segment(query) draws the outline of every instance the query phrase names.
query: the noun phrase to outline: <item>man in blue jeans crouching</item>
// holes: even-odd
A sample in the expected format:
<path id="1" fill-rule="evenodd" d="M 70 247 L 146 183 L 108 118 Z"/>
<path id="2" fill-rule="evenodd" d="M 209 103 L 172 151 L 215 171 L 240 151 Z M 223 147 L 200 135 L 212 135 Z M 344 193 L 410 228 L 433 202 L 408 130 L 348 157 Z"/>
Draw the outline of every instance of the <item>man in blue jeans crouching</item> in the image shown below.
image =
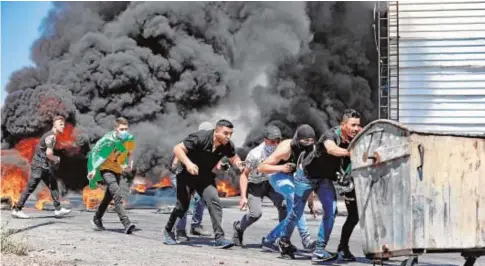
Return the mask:
<path id="1" fill-rule="evenodd" d="M 360 116 L 358 112 L 350 109 L 344 111 L 340 125 L 325 132 L 316 144 L 314 150 L 308 153 L 302 155 L 301 159 L 297 163 L 297 169 L 294 180 L 295 187 L 294 204 L 292 211 L 288 214 L 279 243 L 282 250 L 286 247 L 291 246 L 290 237 L 293 230 L 299 220 L 302 216 L 307 199 L 311 192 L 315 191 L 321 203 L 324 212 L 318 233 L 318 237 L 315 250 L 311 260 L 326 261 L 337 259 L 337 254 L 328 252 L 326 248 L 334 224 L 336 212 L 336 193 L 333 182 L 337 180 L 337 174 L 344 171 L 350 163 L 350 154 L 347 148 L 352 139 L 357 135 L 360 130 Z"/>
<path id="2" fill-rule="evenodd" d="M 269 181 L 274 190 L 284 197 L 287 205 L 287 217 L 275 227 L 262 241 L 262 245 L 263 249 L 275 251 L 280 251 L 283 255 L 287 254 L 293 257 L 296 249 L 293 245 L 280 249 L 277 243 L 280 236 L 282 234 L 288 220 L 288 216 L 293 208 L 295 191 L 295 187 L 293 177 L 297 160 L 302 153 L 312 151 L 315 139 L 315 133 L 312 127 L 308 125 L 300 125 L 297 129 L 293 139 L 288 139 L 281 142 L 277 147 L 275 152 L 269 156 L 266 160 L 262 162 L 258 168 L 260 172 L 268 174 Z M 308 229 L 305 217 L 300 215 L 292 228 L 297 227 L 302 241 L 303 247 L 308 250 L 313 250 L 315 246 L 315 241 L 311 239 Z"/>

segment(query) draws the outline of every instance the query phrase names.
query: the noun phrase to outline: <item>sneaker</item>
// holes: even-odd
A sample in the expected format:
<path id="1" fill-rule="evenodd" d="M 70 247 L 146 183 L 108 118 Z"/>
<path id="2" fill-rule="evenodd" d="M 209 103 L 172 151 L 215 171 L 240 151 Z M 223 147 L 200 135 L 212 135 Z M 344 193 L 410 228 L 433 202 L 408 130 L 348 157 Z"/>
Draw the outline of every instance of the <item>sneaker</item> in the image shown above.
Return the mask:
<path id="1" fill-rule="evenodd" d="M 72 211 L 69 209 L 62 208 L 59 210 L 55 210 L 54 213 L 56 217 L 59 217 L 64 216 L 70 213 Z"/>
<path id="2" fill-rule="evenodd" d="M 190 232 L 192 235 L 201 236 L 211 236 L 211 233 L 207 231 L 203 228 L 204 227 L 200 225 L 198 226 L 194 226 L 192 227 Z"/>
<path id="3" fill-rule="evenodd" d="M 234 246 L 234 243 L 230 240 L 223 238 L 215 241 L 215 246 L 222 249 L 226 249 L 230 248 Z"/>
<path id="4" fill-rule="evenodd" d="M 240 221 L 235 221 L 233 225 L 233 229 L 234 231 L 233 235 L 232 240 L 235 246 L 242 246 L 243 240 L 243 231 L 239 229 Z"/>
<path id="5" fill-rule="evenodd" d="M 178 243 L 181 243 L 190 241 L 190 239 L 187 234 L 185 230 L 181 230 L 176 232 L 176 239 Z"/>
<path id="6" fill-rule="evenodd" d="M 282 256 L 288 255 L 290 258 L 295 259 L 295 253 L 297 250 L 297 249 L 291 242 L 289 238 L 283 237 L 278 242 L 279 250 Z"/>
<path id="7" fill-rule="evenodd" d="M 13 209 L 11 214 L 13 218 L 24 219 L 28 219 L 31 217 L 27 215 L 21 210 L 15 209 Z"/>
<path id="8" fill-rule="evenodd" d="M 164 228 L 163 235 L 163 243 L 167 245 L 176 245 L 177 243 L 176 238 L 174 233 L 165 229 Z"/>
<path id="9" fill-rule="evenodd" d="M 132 233 L 136 227 L 134 224 L 130 223 L 129 225 L 125 227 L 124 233 L 127 234 L 132 234 Z"/>
<path id="10" fill-rule="evenodd" d="M 93 220 L 91 220 L 92 225 L 96 228 L 94 229 L 100 231 L 102 230 L 105 230 L 105 228 L 102 223 L 102 220 L 100 218 L 94 217 L 93 216 Z"/>
<path id="11" fill-rule="evenodd" d="M 303 241 L 302 243 L 304 250 L 312 251 L 315 250 L 316 244 L 316 240 L 308 239 L 310 240 Z"/>
<path id="12" fill-rule="evenodd" d="M 328 252 L 328 251 L 321 247 L 317 247 L 313 253 L 312 257 L 312 261 L 331 261 L 337 259 L 338 255 L 335 253 Z"/>
<path id="13" fill-rule="evenodd" d="M 356 261 L 356 260 L 355 256 L 351 253 L 348 246 L 341 246 L 339 245 L 337 252 L 340 258 L 344 261 Z"/>
<path id="14" fill-rule="evenodd" d="M 263 236 L 261 243 L 261 248 L 266 251 L 275 252 L 279 252 L 279 247 L 273 242 L 267 241 L 265 236 L 264 238 Z"/>

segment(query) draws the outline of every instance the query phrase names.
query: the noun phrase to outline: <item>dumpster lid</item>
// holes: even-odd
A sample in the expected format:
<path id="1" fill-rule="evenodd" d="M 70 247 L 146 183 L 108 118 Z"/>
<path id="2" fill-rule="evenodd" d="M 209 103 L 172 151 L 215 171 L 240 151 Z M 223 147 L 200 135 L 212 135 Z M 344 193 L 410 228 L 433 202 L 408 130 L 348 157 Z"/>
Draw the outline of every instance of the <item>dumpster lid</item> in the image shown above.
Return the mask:
<path id="1" fill-rule="evenodd" d="M 349 150 L 351 150 L 355 144 L 370 128 L 376 124 L 391 124 L 406 131 L 410 133 L 414 133 L 422 135 L 427 135 L 448 136 L 464 137 L 471 138 L 478 138 L 485 139 L 485 133 L 481 134 L 473 133 L 469 133 L 447 132 L 440 132 L 424 131 L 420 131 L 412 129 L 398 122 L 393 120 L 383 119 L 380 119 L 373 121 L 365 126 L 361 132 L 355 137 L 349 145 Z"/>

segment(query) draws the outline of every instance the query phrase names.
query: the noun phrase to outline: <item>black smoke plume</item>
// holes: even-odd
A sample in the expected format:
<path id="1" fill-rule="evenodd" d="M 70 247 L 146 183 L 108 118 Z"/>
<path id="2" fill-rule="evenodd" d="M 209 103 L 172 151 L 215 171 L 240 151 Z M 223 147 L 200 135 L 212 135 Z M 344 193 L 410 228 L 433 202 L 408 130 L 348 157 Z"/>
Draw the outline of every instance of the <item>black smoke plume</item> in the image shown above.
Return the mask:
<path id="1" fill-rule="evenodd" d="M 280 127 L 284 135 L 290 137 L 298 124 L 309 123 L 320 133 L 337 122 L 342 110 L 350 107 L 359 110 L 367 122 L 375 116 L 373 100 L 376 80 L 376 57 L 372 29 L 372 7 L 365 3 L 338 2 L 70 2 L 56 2 L 42 25 L 42 37 L 34 43 L 31 56 L 36 66 L 21 69 L 12 75 L 7 86 L 8 95 L 2 111 L 2 148 L 9 148 L 25 137 L 38 136 L 50 128 L 50 117 L 55 113 L 66 114 L 77 129 L 79 146 L 83 147 L 81 154 L 61 164 L 59 175 L 70 189 L 81 189 L 86 183 L 85 156 L 91 145 L 111 128 L 116 117 L 124 115 L 130 122 L 130 129 L 137 137 L 136 163 L 137 173 L 158 180 L 162 175 L 173 145 L 195 130 L 202 121 L 214 122 L 223 117 L 236 123 L 234 139 L 243 155 L 261 140 L 263 126 L 272 123 Z"/>

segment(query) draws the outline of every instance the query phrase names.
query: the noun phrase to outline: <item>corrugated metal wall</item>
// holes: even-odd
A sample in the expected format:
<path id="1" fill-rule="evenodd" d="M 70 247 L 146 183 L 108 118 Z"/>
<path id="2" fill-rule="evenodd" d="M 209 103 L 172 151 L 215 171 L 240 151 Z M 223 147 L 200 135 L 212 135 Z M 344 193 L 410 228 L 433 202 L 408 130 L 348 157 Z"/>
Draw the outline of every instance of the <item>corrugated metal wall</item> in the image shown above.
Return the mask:
<path id="1" fill-rule="evenodd" d="M 389 30 L 388 34 L 391 39 L 399 37 L 397 45 L 389 45 L 391 82 L 390 87 L 399 89 L 391 89 L 391 119 L 396 119 L 414 129 L 430 131 L 464 132 L 485 133 L 485 1 L 446 1 L 426 2 L 414 1 L 390 2 L 388 8 Z"/>

